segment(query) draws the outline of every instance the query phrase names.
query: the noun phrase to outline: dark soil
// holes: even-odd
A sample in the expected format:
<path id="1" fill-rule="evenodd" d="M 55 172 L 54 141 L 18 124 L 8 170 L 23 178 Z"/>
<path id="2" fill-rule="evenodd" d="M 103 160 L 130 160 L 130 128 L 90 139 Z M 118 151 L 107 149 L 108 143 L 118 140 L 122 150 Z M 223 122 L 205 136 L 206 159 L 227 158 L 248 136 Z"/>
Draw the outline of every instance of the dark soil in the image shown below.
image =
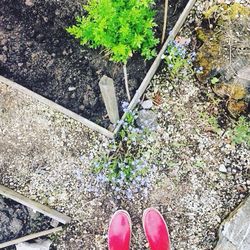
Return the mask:
<path id="1" fill-rule="evenodd" d="M 71 25 L 75 22 L 75 16 L 83 13 L 82 5 L 86 0 L 49 0 L 1 0 L 0 7 L 0 74 L 65 107 L 103 126 L 107 127 L 109 123 L 107 117 L 104 117 L 106 113 L 100 94 L 98 83 L 100 79 L 104 74 L 114 79 L 119 103 L 126 100 L 126 96 L 124 86 L 122 66 L 111 62 L 101 54 L 99 50 L 92 50 L 79 45 L 79 43 L 65 31 L 65 28 Z M 128 62 L 129 85 L 131 93 L 134 94 L 142 81 L 152 62 L 145 62 L 140 56 L 136 55 Z M 171 29 L 188 1 L 189 0 L 182 0 L 174 1 L 170 1 L 168 30 Z M 156 8 L 157 10 L 156 21 L 158 25 L 156 32 L 160 38 L 162 25 L 164 8 L 164 1 L 157 0 Z"/>
<path id="2" fill-rule="evenodd" d="M 2 243 L 21 237 L 28 235 L 32 233 L 39 232 L 53 227 L 50 224 L 51 220 L 52 219 L 39 213 L 35 213 L 31 210 L 24 206 L 12 200 L 4 198 L 0 195 L 0 243 Z M 8 249 L 14 249 L 16 248 L 9 247 Z"/>

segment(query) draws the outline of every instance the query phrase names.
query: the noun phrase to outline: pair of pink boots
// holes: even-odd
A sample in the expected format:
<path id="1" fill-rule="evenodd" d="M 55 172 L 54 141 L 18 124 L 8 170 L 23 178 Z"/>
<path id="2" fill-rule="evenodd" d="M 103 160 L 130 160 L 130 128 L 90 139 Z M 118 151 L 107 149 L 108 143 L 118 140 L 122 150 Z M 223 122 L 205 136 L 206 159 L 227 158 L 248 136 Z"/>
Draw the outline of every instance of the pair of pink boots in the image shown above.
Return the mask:
<path id="1" fill-rule="evenodd" d="M 143 228 L 151 250 L 170 250 L 170 241 L 169 234 L 167 226 L 163 217 L 157 209 L 153 208 L 149 208 L 144 211 L 143 216 Z M 110 222 L 108 234 L 108 240 L 109 250 L 129 250 L 130 245 L 131 233 L 131 220 L 129 215 L 127 211 L 122 210 L 118 210 L 112 217 Z"/>

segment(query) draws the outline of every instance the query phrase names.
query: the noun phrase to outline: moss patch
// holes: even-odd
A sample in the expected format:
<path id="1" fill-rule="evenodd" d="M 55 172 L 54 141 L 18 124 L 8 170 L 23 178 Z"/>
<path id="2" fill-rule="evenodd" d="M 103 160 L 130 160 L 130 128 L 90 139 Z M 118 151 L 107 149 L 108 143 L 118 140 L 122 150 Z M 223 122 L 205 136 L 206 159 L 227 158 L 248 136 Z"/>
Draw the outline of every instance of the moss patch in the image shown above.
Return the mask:
<path id="1" fill-rule="evenodd" d="M 233 69 L 233 65 L 239 58 L 239 50 L 244 51 L 245 46 L 247 46 L 247 41 L 250 42 L 248 33 L 244 29 L 245 25 L 250 21 L 250 8 L 237 3 L 229 5 L 225 4 L 218 4 L 214 5 L 205 12 L 203 13 L 204 17 L 204 22 L 203 20 L 204 27 L 200 27 L 196 28 L 196 32 L 197 38 L 202 44 L 199 49 L 197 55 L 197 65 L 203 67 L 203 73 L 196 76 L 202 82 L 209 83 L 214 76 L 219 77 L 221 84 L 213 87 L 214 92 L 219 96 L 227 100 L 226 104 L 229 112 L 233 117 L 237 117 L 241 113 L 246 111 L 247 107 L 246 99 L 247 93 L 246 87 L 232 79 L 224 76 L 228 70 L 233 70 L 232 77 L 238 73 Z"/>

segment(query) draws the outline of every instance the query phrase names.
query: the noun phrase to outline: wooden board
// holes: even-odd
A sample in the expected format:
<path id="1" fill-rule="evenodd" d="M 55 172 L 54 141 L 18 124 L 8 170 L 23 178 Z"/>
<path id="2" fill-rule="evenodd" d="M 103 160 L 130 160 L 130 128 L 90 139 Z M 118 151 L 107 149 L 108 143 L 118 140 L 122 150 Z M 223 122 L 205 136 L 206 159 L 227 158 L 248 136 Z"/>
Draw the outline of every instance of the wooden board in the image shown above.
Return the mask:
<path id="1" fill-rule="evenodd" d="M 108 137 L 113 138 L 113 133 L 104 128 L 89 120 L 73 112 L 54 102 L 20 85 L 0 75 L 0 83 L 6 84 L 7 85 L 31 97 L 48 106 L 53 109 L 62 113 L 69 117 L 73 118 L 75 120 L 80 122 L 91 129 L 100 133 Z"/>
<path id="2" fill-rule="evenodd" d="M 46 230 L 36 233 L 31 234 L 26 236 L 15 239 L 4 243 L 0 243 L 0 249 L 3 248 L 13 245 L 28 241 L 39 237 L 45 236 L 52 233 L 55 233 L 62 230 L 62 227 L 57 227 L 52 229 Z"/>
<path id="3" fill-rule="evenodd" d="M 30 199 L 6 187 L 2 185 L 0 185 L 0 194 L 15 201 L 32 209 L 43 214 L 56 220 L 64 224 L 69 223 L 71 220 L 71 218 L 57 211 Z"/>

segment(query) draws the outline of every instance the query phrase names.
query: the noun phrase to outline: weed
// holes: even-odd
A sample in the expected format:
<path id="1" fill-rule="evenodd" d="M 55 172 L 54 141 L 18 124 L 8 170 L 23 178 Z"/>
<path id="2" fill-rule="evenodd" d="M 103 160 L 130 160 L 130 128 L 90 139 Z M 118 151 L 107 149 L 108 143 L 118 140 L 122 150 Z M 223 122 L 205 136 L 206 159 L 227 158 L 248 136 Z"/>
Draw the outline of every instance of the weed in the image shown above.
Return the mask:
<path id="1" fill-rule="evenodd" d="M 204 122 L 205 122 L 209 125 L 210 129 L 210 131 L 211 131 L 219 135 L 220 135 L 222 131 L 218 122 L 217 118 L 214 116 L 213 115 L 209 116 L 209 114 L 205 112 L 204 112 L 200 114 L 200 116 Z"/>
<path id="2" fill-rule="evenodd" d="M 197 160 L 196 161 L 194 164 L 195 167 L 199 168 L 203 168 L 205 166 L 205 162 L 202 160 L 199 159 Z"/>
<path id="3" fill-rule="evenodd" d="M 217 77 L 213 77 L 212 79 L 211 77 L 211 84 L 213 85 L 218 84 L 219 80 Z"/>
<path id="4" fill-rule="evenodd" d="M 234 125 L 232 129 L 229 130 L 229 137 L 230 137 L 233 144 L 246 144 L 249 148 L 250 146 L 250 122 L 244 117 L 242 115 Z"/>

